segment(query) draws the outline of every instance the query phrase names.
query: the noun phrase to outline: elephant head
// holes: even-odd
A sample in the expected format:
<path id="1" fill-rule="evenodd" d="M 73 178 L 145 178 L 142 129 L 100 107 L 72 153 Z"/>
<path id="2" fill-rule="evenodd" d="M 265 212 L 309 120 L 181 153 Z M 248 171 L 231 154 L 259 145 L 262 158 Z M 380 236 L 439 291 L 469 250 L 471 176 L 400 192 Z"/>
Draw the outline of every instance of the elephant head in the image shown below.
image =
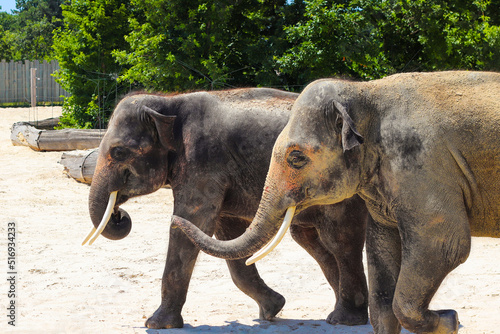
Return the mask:
<path id="1" fill-rule="evenodd" d="M 356 194 L 360 171 L 355 161 L 360 155 L 359 148 L 363 141 L 348 110 L 348 101 L 326 81 L 319 81 L 308 86 L 295 102 L 292 111 L 292 116 L 275 143 L 268 173 L 259 208 L 252 223 L 243 235 L 230 241 L 221 241 L 212 239 L 182 217 L 173 217 L 173 225 L 181 228 L 195 244 L 208 254 L 228 259 L 243 258 L 252 254 L 266 244 L 279 231 L 274 240 L 264 249 L 255 254 L 246 264 L 251 264 L 266 254 L 281 240 L 294 213 L 315 205 L 324 205 L 337 203 Z M 286 217 L 280 230 L 281 218 Z"/>
<path id="2" fill-rule="evenodd" d="M 99 147 L 99 154 L 89 194 L 89 211 L 94 227 L 83 243 L 84 244 L 90 239 L 89 245 L 101 234 L 109 239 L 116 240 L 126 237 L 131 229 L 131 220 L 128 214 L 118 207 L 132 197 L 152 193 L 167 183 L 169 159 L 169 152 L 173 147 L 173 127 L 175 119 L 175 103 L 171 100 L 170 105 L 167 98 L 151 95 L 133 95 L 125 98 L 118 104 L 110 120 L 107 131 Z"/>

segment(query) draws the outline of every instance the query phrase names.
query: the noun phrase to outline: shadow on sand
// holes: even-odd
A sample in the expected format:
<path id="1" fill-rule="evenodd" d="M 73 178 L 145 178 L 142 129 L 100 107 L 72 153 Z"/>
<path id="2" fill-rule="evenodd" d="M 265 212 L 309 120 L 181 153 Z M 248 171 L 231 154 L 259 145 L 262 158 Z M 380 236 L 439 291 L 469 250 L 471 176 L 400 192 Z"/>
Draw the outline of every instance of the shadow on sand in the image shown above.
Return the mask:
<path id="1" fill-rule="evenodd" d="M 274 334 L 276 333 L 281 334 L 289 333 L 298 334 L 321 334 L 325 333 L 332 334 L 373 334 L 373 328 L 370 324 L 359 326 L 354 326 L 332 325 L 328 324 L 323 320 L 312 320 L 280 319 L 278 318 L 273 321 L 267 321 L 256 319 L 257 323 L 253 325 L 243 324 L 236 321 L 227 321 L 225 326 L 213 326 L 205 325 L 193 326 L 185 323 L 184 328 L 176 329 L 163 329 L 161 330 L 144 328 L 146 334 L 157 334 L 170 333 L 174 334 L 193 333 L 247 333 L 251 334 L 255 333 Z M 400 334 L 411 334 L 407 330 L 403 329 Z M 464 328 L 460 324 L 458 328 Z"/>
<path id="2" fill-rule="evenodd" d="M 350 326 L 334 325 L 327 324 L 325 320 L 316 320 L 276 319 L 273 321 L 265 321 L 256 319 L 256 324 L 251 325 L 239 323 L 238 321 L 227 321 L 225 325 L 221 326 L 215 326 L 203 325 L 193 326 L 185 323 L 184 328 L 176 329 L 164 329 L 160 330 L 152 329 L 146 329 L 146 333 L 151 334 L 176 333 L 246 333 L 283 333 L 306 334 L 334 333 L 347 334 L 373 334 L 373 329 L 371 325 L 355 326 Z"/>

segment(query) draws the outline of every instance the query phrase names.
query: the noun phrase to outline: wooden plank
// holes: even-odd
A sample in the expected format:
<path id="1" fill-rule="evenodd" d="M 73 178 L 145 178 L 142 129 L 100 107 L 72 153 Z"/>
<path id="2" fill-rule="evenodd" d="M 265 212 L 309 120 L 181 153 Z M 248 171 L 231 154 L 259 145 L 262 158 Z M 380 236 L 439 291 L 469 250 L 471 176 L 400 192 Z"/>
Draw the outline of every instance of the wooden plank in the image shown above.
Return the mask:
<path id="1" fill-rule="evenodd" d="M 2 103 L 7 102 L 7 87 L 6 68 L 6 62 L 3 58 L 0 63 L 0 102 Z"/>

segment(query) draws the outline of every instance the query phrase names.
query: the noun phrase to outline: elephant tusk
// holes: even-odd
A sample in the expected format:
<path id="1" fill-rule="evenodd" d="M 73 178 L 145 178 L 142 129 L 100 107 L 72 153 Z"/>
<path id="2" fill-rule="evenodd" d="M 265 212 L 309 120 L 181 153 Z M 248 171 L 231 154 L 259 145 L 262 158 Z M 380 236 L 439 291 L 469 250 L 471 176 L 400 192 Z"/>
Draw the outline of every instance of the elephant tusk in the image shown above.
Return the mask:
<path id="1" fill-rule="evenodd" d="M 247 266 L 252 264 L 266 256 L 268 254 L 280 243 L 284 236 L 290 225 L 295 212 L 296 207 L 292 206 L 287 209 L 283 222 L 278 232 L 271 242 L 270 242 L 263 248 L 256 253 L 245 262 Z"/>
<path id="2" fill-rule="evenodd" d="M 82 243 L 82 246 L 85 245 L 85 244 L 91 237 L 95 232 L 96 230 L 94 226 L 91 231 L 88 235 L 84 240 Z"/>
<path id="3" fill-rule="evenodd" d="M 86 237 L 82 243 L 82 247 L 90 238 L 88 245 L 92 245 L 93 243 L 102 232 L 105 228 L 112 214 L 116 201 L 117 195 L 117 191 L 113 191 L 110 195 L 106 210 L 100 223 L 97 229 L 93 227 L 91 231 L 87 237 Z"/>

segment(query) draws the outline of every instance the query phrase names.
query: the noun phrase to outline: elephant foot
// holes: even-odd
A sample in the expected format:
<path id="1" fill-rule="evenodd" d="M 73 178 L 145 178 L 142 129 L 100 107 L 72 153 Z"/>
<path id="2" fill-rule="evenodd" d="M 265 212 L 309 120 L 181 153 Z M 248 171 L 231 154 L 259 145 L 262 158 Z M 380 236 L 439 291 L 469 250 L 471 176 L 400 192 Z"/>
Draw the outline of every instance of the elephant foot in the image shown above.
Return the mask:
<path id="1" fill-rule="evenodd" d="M 337 325 L 346 325 L 348 326 L 363 325 L 367 324 L 368 320 L 368 312 L 366 308 L 353 310 L 349 310 L 340 305 L 337 305 L 334 311 L 330 313 L 326 320 L 328 324 Z"/>
<path id="2" fill-rule="evenodd" d="M 165 329 L 178 328 L 182 328 L 184 324 L 182 316 L 178 313 L 168 312 L 164 310 L 160 306 L 154 313 L 151 317 L 146 320 L 145 325 L 147 328 L 154 329 Z"/>
<path id="3" fill-rule="evenodd" d="M 439 320 L 438 325 L 435 330 L 431 332 L 423 333 L 424 334 L 457 334 L 459 326 L 458 315 L 456 311 L 452 310 L 441 310 L 435 311 L 439 316 Z"/>
<path id="4" fill-rule="evenodd" d="M 280 312 L 284 305 L 286 300 L 283 296 L 278 293 L 274 292 L 272 297 L 266 298 L 263 302 L 259 303 L 259 319 L 266 320 L 272 320 Z"/>

